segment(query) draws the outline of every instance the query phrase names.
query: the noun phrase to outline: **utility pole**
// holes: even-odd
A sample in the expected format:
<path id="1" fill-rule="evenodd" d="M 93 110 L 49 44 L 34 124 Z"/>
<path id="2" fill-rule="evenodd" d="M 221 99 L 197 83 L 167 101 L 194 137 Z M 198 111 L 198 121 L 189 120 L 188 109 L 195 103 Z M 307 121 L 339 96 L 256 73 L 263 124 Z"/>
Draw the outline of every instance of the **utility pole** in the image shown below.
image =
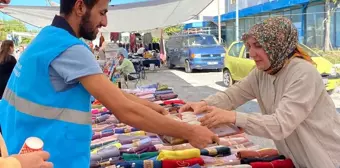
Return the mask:
<path id="1" fill-rule="evenodd" d="M 217 0 L 218 15 L 218 40 L 220 45 L 222 41 L 220 40 L 222 40 L 221 29 L 221 20 L 220 5 L 220 0 Z"/>
<path id="2" fill-rule="evenodd" d="M 236 10 L 235 8 L 236 16 L 236 34 L 235 32 L 236 36 L 236 41 L 239 41 L 239 1 L 238 0 L 234 0 L 236 1 Z"/>

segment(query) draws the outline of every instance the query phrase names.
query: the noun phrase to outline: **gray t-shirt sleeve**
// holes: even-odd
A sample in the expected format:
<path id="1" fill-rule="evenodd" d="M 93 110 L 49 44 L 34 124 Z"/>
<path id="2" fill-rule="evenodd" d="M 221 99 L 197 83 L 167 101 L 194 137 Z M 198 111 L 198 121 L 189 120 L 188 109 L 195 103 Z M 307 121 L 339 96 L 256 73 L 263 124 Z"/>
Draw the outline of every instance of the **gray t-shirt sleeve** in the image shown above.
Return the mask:
<path id="1" fill-rule="evenodd" d="M 103 73 L 92 52 L 88 50 L 85 46 L 81 45 L 76 45 L 69 48 L 61 54 L 57 58 L 53 60 L 51 64 L 51 68 L 63 79 L 66 84 L 73 84 L 79 82 L 78 79 L 85 76 Z"/>

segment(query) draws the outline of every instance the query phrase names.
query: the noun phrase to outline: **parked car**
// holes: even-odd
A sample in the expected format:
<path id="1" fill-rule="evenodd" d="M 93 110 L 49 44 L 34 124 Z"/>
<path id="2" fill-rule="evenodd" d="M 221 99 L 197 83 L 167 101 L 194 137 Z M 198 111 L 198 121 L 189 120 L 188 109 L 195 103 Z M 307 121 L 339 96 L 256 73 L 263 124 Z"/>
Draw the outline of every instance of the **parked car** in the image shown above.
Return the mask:
<path id="1" fill-rule="evenodd" d="M 184 67 L 187 73 L 191 73 L 195 69 L 216 69 L 222 72 L 223 66 L 223 62 L 225 55 L 225 50 L 223 46 L 219 45 L 215 37 L 216 36 L 205 34 L 188 34 L 184 35 L 178 35 L 170 37 L 170 38 L 166 44 L 167 60 L 167 64 L 170 69 L 177 67 Z"/>
<path id="2" fill-rule="evenodd" d="M 254 61 L 249 57 L 249 53 L 246 50 L 245 45 L 241 42 L 233 42 L 227 50 L 227 53 L 224 62 L 225 66 L 223 70 L 223 81 L 226 86 L 230 87 L 234 82 L 239 81 L 248 75 L 256 66 Z M 340 76 L 337 71 L 333 64 L 318 54 L 308 47 L 302 44 L 300 44 L 303 49 L 311 56 L 316 65 L 317 70 L 319 71 L 322 77 L 326 87 L 326 90 L 330 92 L 334 90 L 340 83 Z"/>

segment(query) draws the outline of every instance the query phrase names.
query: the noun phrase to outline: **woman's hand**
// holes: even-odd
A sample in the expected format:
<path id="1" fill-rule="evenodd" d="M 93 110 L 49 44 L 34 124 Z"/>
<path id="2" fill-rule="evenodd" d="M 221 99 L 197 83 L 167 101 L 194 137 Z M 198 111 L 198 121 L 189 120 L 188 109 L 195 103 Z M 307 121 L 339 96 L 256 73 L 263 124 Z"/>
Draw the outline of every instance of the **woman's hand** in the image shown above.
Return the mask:
<path id="1" fill-rule="evenodd" d="M 180 113 L 185 112 L 189 112 L 187 111 L 194 112 L 196 114 L 198 114 L 202 113 L 206 111 L 208 107 L 206 102 L 202 101 L 200 102 L 192 102 L 188 103 L 181 107 L 179 111 Z"/>
<path id="2" fill-rule="evenodd" d="M 208 113 L 203 117 L 200 120 L 202 126 L 206 126 L 209 128 L 214 128 L 220 125 L 225 124 L 230 124 L 230 123 L 234 124 L 236 121 L 236 112 L 224 110 L 216 107 L 208 106 L 207 111 Z"/>

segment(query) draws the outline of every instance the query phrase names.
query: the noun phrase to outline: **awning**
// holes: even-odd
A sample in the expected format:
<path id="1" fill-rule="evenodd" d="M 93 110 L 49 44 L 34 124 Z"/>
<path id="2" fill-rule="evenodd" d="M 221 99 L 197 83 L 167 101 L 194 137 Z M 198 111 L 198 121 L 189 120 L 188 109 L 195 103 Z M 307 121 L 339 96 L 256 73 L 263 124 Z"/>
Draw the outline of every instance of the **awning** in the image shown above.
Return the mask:
<path id="1" fill-rule="evenodd" d="M 213 0 L 153 0 L 150 1 L 126 4 L 109 7 L 108 18 L 108 25 L 106 28 L 102 28 L 101 32 L 121 32 L 142 31 L 165 27 L 179 24 L 191 19 L 207 7 Z M 1 6 L 1 12 L 26 23 L 39 27 L 43 27 L 49 25 L 55 15 L 59 13 L 59 7 L 53 6 L 54 7 L 30 6 Z"/>

